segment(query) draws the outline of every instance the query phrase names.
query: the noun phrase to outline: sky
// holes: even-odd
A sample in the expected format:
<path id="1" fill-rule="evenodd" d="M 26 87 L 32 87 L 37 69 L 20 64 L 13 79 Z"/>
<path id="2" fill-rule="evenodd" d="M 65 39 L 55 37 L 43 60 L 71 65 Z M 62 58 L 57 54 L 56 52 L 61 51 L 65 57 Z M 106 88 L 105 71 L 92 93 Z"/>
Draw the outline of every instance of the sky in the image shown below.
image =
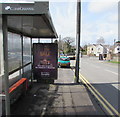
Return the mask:
<path id="1" fill-rule="evenodd" d="M 82 4 L 81 19 L 81 45 L 96 43 L 97 39 L 98 39 L 101 37 L 103 37 L 105 41 L 105 44 L 111 44 L 111 46 L 114 42 L 114 39 L 118 40 L 118 1 L 116 0 L 101 0 L 99 3 L 98 0 L 82 0 L 81 6 Z M 72 37 L 76 39 L 76 0 L 49 0 L 50 2 L 50 11 L 53 22 L 58 35 L 59 36 L 60 34 L 62 38 L 67 37 Z M 17 2 L 28 2 L 33 2 L 33 0 L 17 0 Z M 5 2 L 16 2 L 16 0 L 0 0 L 0 1 Z M 40 0 L 35 0 L 38 1 Z"/>
<path id="2" fill-rule="evenodd" d="M 102 36 L 107 44 L 112 44 L 114 43 L 114 39 L 118 40 L 118 3 L 116 2 L 99 2 L 101 3 L 95 2 L 83 2 L 82 7 L 82 36 L 81 38 L 82 42 L 87 44 L 90 43 L 94 43 Z"/>

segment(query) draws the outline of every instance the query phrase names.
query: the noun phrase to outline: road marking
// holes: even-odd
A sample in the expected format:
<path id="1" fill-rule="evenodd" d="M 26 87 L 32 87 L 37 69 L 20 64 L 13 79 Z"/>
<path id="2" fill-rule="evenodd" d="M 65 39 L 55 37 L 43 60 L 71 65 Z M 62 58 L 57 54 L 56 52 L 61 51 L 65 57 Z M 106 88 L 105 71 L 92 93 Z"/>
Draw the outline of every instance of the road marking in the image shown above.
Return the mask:
<path id="1" fill-rule="evenodd" d="M 120 90 L 119 88 L 120 86 L 120 84 L 113 84 L 111 85 L 117 89 L 117 90 Z"/>
<path id="2" fill-rule="evenodd" d="M 87 81 L 86 78 L 80 74 L 79 74 L 82 81 L 96 98 L 102 105 L 110 115 L 114 115 L 113 112 L 120 117 L 120 113 Z M 72 70 L 75 71 L 75 70 Z M 111 110 L 113 110 L 111 111 Z M 109 108 L 108 108 L 109 107 Z M 112 111 L 113 111 L 113 112 Z"/>
<path id="3" fill-rule="evenodd" d="M 114 115 L 112 114 L 111 110 L 117 115 L 120 117 L 120 113 L 85 79 L 85 77 L 80 74 L 82 80 L 84 80 L 86 83 L 85 83 L 90 90 L 89 84 L 92 88 L 93 89 L 91 92 L 95 95 L 96 98 L 100 101 L 101 104 L 104 106 L 104 108 L 109 112 L 110 115 Z M 106 105 L 107 104 L 110 107 L 110 109 Z M 101 99 L 98 96 L 100 96 L 101 97 Z M 98 96 L 96 94 L 98 94 Z M 95 90 L 93 91 L 93 90 Z M 103 99 L 101 100 L 101 99 Z M 102 100 L 104 100 L 102 101 Z M 104 102 L 106 102 L 104 103 Z M 107 103 L 105 104 L 105 103 Z M 104 102 L 103 101 L 104 101 Z M 111 109 L 111 110 L 110 110 Z"/>
<path id="4" fill-rule="evenodd" d="M 115 65 L 117 66 L 115 66 L 114 62 L 113 64 L 110 64 L 105 61 L 100 61 L 97 63 L 101 63 L 108 66 L 115 67 L 118 67 L 118 64 Z"/>
<path id="5" fill-rule="evenodd" d="M 94 60 L 95 62 L 104 64 L 104 65 L 107 65 L 107 66 L 118 67 L 118 64 L 115 64 L 113 63 L 113 64 L 112 63 L 111 64 L 109 62 L 107 62 L 107 60 L 106 61 L 100 61 L 100 60 L 97 60 L 96 59 Z M 86 62 L 83 61 L 85 63 L 89 64 Z M 96 61 L 95 60 L 96 60 Z M 89 62 L 89 61 L 88 61 Z M 92 61 L 93 62 L 93 61 Z"/>
<path id="6" fill-rule="evenodd" d="M 86 85 L 91 92 L 97 99 L 103 106 L 107 111 L 110 115 L 114 115 L 113 114 L 110 110 L 104 103 L 96 94 L 89 86 L 81 77 L 82 82 Z"/>
<path id="7" fill-rule="evenodd" d="M 89 64 L 90 66 L 91 64 L 91 67 L 99 68 L 101 67 L 90 63 Z M 85 62 L 80 65 L 83 67 Z M 86 63 L 87 64 L 88 66 L 88 63 Z"/>
<path id="8" fill-rule="evenodd" d="M 94 66 L 96 68 L 100 68 L 100 67 L 92 64 L 92 66 Z"/>
<path id="9" fill-rule="evenodd" d="M 104 70 L 112 73 L 116 75 L 117 75 L 119 74 L 110 70 L 104 69 Z"/>

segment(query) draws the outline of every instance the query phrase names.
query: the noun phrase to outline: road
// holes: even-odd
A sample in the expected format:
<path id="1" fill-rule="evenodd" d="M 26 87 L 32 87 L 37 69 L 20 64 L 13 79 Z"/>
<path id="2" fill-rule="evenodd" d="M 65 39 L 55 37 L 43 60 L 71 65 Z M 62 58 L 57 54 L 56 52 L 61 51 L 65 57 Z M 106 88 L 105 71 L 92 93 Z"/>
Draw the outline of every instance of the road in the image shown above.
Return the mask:
<path id="1" fill-rule="evenodd" d="M 97 59 L 99 58 L 93 57 L 83 57 L 82 59 L 81 57 L 80 64 L 80 73 L 95 87 L 109 103 L 119 112 L 120 112 L 120 110 L 118 110 L 120 106 L 119 98 L 120 94 L 120 86 L 119 88 L 120 83 L 118 78 L 120 77 L 118 77 L 120 74 L 118 72 L 119 68 L 118 64 L 109 63 L 106 61 L 101 61 Z"/>

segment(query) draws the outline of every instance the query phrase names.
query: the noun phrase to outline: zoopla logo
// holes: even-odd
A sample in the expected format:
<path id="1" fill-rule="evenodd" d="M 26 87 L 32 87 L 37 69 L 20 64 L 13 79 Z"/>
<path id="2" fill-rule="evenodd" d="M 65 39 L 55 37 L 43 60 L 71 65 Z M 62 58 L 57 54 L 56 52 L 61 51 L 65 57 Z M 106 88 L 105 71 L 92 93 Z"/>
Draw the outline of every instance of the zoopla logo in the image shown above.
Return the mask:
<path id="1" fill-rule="evenodd" d="M 35 9 L 31 7 L 29 7 L 25 8 L 27 7 L 14 7 L 6 6 L 5 9 L 6 10 L 19 11 L 33 11 Z"/>
<path id="2" fill-rule="evenodd" d="M 5 10 L 11 10 L 11 8 L 12 7 L 9 6 L 5 7 Z"/>

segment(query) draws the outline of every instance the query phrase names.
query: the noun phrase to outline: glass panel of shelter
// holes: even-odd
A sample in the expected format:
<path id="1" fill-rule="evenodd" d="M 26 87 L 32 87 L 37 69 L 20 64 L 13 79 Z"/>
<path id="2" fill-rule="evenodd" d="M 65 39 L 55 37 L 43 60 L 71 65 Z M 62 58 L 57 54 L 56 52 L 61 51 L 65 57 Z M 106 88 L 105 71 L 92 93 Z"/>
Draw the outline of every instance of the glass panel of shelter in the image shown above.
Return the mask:
<path id="1" fill-rule="evenodd" d="M 22 37 L 21 35 L 10 32 L 8 32 L 8 61 L 9 77 L 9 86 L 10 86 L 16 82 L 23 77 L 27 77 L 28 79 L 31 78 L 31 62 L 30 64 L 31 60 L 31 39 L 28 37 L 23 36 L 23 38 Z M 23 56 L 23 64 L 22 61 L 22 54 Z M 23 39 L 23 41 L 21 40 Z"/>

